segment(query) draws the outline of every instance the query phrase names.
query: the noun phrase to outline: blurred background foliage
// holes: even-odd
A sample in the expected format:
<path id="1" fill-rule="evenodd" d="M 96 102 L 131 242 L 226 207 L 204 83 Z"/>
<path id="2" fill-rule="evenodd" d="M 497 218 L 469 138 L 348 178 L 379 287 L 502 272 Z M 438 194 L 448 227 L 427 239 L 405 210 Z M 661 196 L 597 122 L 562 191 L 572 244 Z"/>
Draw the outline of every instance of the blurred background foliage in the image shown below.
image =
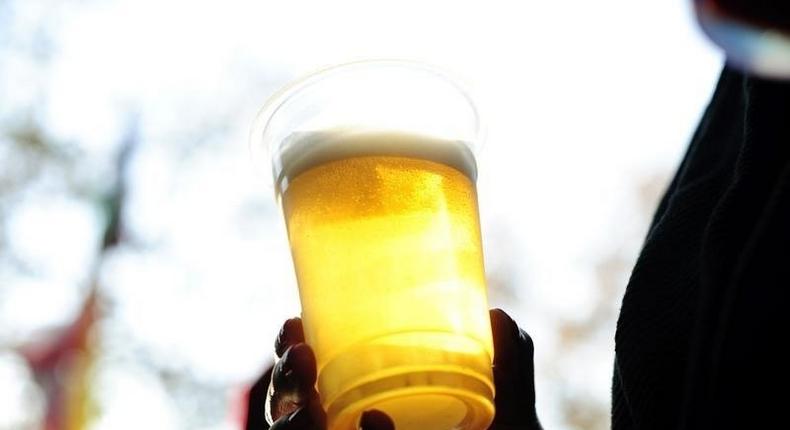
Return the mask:
<path id="1" fill-rule="evenodd" d="M 0 429 L 241 429 L 247 387 L 271 361 L 271 344 L 282 320 L 298 313 L 298 303 L 284 229 L 263 169 L 249 160 L 245 135 L 258 106 L 281 85 L 322 65 L 366 57 L 419 58 L 458 72 L 477 95 L 488 119 L 489 141 L 481 160 L 480 199 L 491 304 L 508 310 L 536 340 L 538 409 L 547 429 L 607 429 L 614 328 L 620 300 L 652 211 L 713 88 L 722 59 L 695 30 L 687 1 L 513 2 L 330 2 L 87 0 L 0 0 L 0 382 Z"/>

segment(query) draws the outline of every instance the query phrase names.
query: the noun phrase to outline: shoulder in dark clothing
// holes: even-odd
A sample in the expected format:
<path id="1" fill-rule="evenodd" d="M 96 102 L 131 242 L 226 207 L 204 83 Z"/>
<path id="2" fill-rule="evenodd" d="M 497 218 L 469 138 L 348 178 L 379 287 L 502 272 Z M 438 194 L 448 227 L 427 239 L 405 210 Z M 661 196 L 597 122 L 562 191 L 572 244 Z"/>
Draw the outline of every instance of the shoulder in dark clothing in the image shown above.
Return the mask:
<path id="1" fill-rule="evenodd" d="M 710 105 L 690 145 L 686 157 L 661 202 L 624 296 L 616 337 L 616 354 L 613 387 L 612 428 L 617 429 L 654 429 L 753 428 L 757 422 L 779 419 L 778 398 L 766 390 L 786 375 L 788 359 L 781 344 L 788 321 L 788 290 L 790 286 L 790 84 L 751 78 L 726 68 Z"/>

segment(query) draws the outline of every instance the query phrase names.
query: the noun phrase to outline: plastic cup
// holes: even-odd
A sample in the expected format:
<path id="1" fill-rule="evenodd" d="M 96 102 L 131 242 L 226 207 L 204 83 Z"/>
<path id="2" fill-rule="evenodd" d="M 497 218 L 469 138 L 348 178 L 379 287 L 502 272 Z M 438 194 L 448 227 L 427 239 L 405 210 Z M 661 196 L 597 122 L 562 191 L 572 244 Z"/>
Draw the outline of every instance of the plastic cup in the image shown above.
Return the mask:
<path id="1" fill-rule="evenodd" d="M 419 63 L 395 61 L 368 61 L 332 67 L 301 80 L 272 98 L 260 113 L 252 134 L 253 149 L 268 152 L 271 161 L 276 195 L 284 213 L 299 290 L 306 341 L 315 351 L 318 369 L 318 388 L 331 430 L 355 429 L 364 410 L 377 409 L 389 414 L 398 430 L 486 429 L 494 416 L 493 349 L 487 300 L 475 182 L 477 170 L 474 153 L 482 139 L 477 109 L 465 91 L 443 73 Z"/>

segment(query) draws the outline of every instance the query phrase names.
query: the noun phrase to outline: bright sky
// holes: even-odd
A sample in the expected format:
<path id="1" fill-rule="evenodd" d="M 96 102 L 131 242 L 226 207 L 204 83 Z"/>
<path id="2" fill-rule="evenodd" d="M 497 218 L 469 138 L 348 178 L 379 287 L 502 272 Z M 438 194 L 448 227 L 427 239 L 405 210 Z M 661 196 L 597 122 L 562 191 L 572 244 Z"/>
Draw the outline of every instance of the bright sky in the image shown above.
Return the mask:
<path id="1" fill-rule="evenodd" d="M 592 265 L 601 254 L 642 231 L 641 220 L 632 220 L 636 181 L 654 174 L 668 174 L 678 161 L 716 82 L 722 56 L 704 39 L 691 20 L 690 1 L 577 0 L 517 2 L 485 1 L 318 2 L 229 0 L 221 2 L 118 0 L 79 2 L 45 12 L 49 2 L 16 2 L 17 22 L 33 22 L 44 16 L 55 35 L 57 53 L 45 80 L 44 120 L 53 135 L 79 143 L 96 160 L 110 155 L 125 127 L 126 114 L 139 112 L 143 144 L 130 172 L 135 185 L 129 220 L 137 236 L 158 245 L 149 253 L 121 250 L 104 269 L 108 291 L 118 302 L 119 325 L 161 358 L 190 369 L 202 379 L 239 383 L 257 373 L 282 320 L 298 311 L 294 280 L 279 214 L 248 157 L 246 135 L 257 108 L 280 86 L 321 66 L 361 58 L 407 58 L 427 61 L 460 76 L 478 99 L 489 133 L 481 160 L 479 190 L 484 236 L 504 238 L 506 246 L 486 244 L 489 269 L 506 264 L 519 270 L 515 276 L 524 284 L 521 303 L 501 303 L 530 329 L 544 332 L 536 337 L 538 357 L 553 344 L 551 320 L 585 313 L 593 288 Z M 53 205 L 62 204 L 63 222 L 79 226 L 62 234 L 90 234 L 95 219 L 64 202 L 31 203 L 14 223 L 14 244 L 70 257 L 75 264 L 91 252 L 94 244 L 36 228 Z M 588 372 L 602 376 L 588 380 L 578 375 L 579 387 L 606 401 L 611 367 L 611 345 L 604 342 L 592 352 Z M 35 84 L 17 85 L 30 70 L 20 66 L 0 79 L 0 90 L 21 106 L 34 100 Z M 15 304 L 33 313 L 14 317 L 0 305 L 4 317 L 14 321 L 66 318 L 51 310 L 70 299 L 51 299 L 49 308 L 25 305 L 26 293 L 18 293 Z M 547 429 L 555 419 L 557 396 L 546 400 Z M 257 350 L 249 350 L 248 336 L 266 340 Z M 201 150 L 185 158 L 183 149 L 200 142 Z M 111 373 L 136 390 L 135 378 Z M 121 429 L 108 417 L 99 428 Z M 201 338 L 184 334 L 202 331 Z"/>

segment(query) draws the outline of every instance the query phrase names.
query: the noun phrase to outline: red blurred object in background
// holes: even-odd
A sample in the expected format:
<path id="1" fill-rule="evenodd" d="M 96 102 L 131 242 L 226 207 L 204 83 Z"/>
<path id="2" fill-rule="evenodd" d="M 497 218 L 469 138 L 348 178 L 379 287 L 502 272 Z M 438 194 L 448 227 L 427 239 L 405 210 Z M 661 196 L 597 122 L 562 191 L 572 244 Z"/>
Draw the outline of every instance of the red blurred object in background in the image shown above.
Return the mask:
<path id="1" fill-rule="evenodd" d="M 34 372 L 35 378 L 46 394 L 46 412 L 43 430 L 78 430 L 87 427 L 92 416 L 91 379 L 91 366 L 95 357 L 95 348 L 92 344 L 91 333 L 99 314 L 97 290 L 93 289 L 86 299 L 80 312 L 72 322 L 41 341 L 25 345 L 19 351 L 26 359 Z"/>

